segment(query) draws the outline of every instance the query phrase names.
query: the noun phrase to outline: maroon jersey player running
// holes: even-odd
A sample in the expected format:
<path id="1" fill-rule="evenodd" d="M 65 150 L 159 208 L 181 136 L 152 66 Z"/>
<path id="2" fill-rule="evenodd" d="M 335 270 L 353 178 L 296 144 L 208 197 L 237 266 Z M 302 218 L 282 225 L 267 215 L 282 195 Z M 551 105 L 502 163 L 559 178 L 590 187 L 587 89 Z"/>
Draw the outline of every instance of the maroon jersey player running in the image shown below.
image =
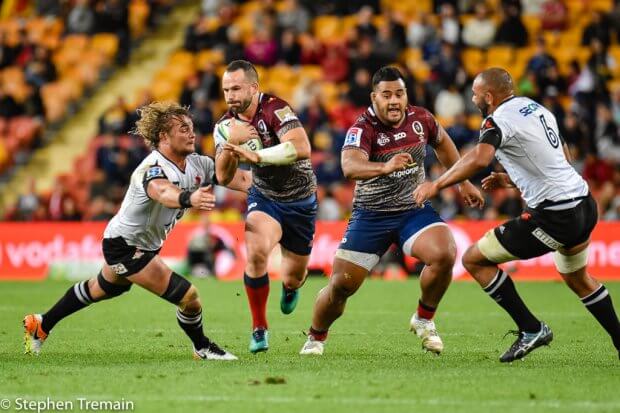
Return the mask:
<path id="1" fill-rule="evenodd" d="M 402 75 L 395 67 L 383 67 L 373 75 L 372 104 L 348 131 L 342 151 L 342 169 L 347 178 L 357 180 L 353 210 L 346 232 L 336 253 L 329 285 L 320 292 L 315 304 L 312 323 L 307 341 L 299 354 L 322 354 L 329 327 L 343 312 L 347 298 L 356 292 L 370 271 L 392 243 L 398 243 L 405 254 L 418 258 L 426 265 L 420 275 L 421 295 L 417 310 L 410 319 L 411 328 L 422 340 L 423 349 L 439 354 L 443 349 L 443 343 L 436 330 L 433 317 L 437 307 L 451 280 L 456 251 L 455 242 L 449 229 L 428 202 L 420 208 L 414 205 L 412 194 L 415 188 L 425 180 L 424 165 L 427 143 L 433 147 L 441 163 L 448 168 L 458 161 L 459 155 L 451 139 L 426 109 L 409 105 Z M 482 206 L 483 199 L 479 191 L 468 181 L 460 186 L 461 193 L 469 206 Z"/>
<path id="2" fill-rule="evenodd" d="M 223 76 L 222 86 L 229 109 L 220 122 L 232 118 L 228 139 L 221 135 L 219 126 L 215 128 L 216 151 L 216 173 L 219 182 L 228 182 L 234 177 L 240 158 L 245 158 L 252 166 L 253 184 L 248 193 L 248 208 L 245 230 L 245 237 L 248 263 L 245 269 L 244 281 L 252 315 L 253 327 L 249 348 L 252 353 L 268 350 L 268 327 L 266 315 L 266 307 L 269 291 L 269 279 L 267 273 L 267 262 L 270 253 L 278 242 L 281 246 L 282 256 L 280 271 L 283 282 L 280 305 L 282 313 L 289 314 L 294 310 L 299 297 L 298 290 L 305 280 L 315 227 L 315 218 L 317 210 L 316 183 L 310 160 L 310 144 L 304 129 L 297 117 L 287 103 L 277 97 L 259 92 L 257 71 L 248 61 L 237 60 L 230 63 Z M 255 152 L 250 152 L 238 146 L 250 138 L 260 138 L 264 148 Z"/>

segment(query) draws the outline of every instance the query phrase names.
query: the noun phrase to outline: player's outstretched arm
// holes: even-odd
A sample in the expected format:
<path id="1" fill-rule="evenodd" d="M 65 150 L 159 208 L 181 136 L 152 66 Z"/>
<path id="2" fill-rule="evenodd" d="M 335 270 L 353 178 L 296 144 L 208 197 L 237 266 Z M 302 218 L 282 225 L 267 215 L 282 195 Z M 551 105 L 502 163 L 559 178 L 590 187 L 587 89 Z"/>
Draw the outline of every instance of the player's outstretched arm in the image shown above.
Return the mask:
<path id="1" fill-rule="evenodd" d="M 437 195 L 438 191 L 442 189 L 463 181 L 471 177 L 491 163 L 495 154 L 495 146 L 485 143 L 479 143 L 477 146 L 462 157 L 434 182 L 426 182 L 420 185 L 414 190 L 413 197 L 416 204 L 421 205 L 427 200 Z"/>
<path id="2" fill-rule="evenodd" d="M 353 149 L 346 149 L 342 151 L 341 160 L 342 169 L 345 177 L 348 179 L 361 180 L 373 178 L 378 176 L 387 175 L 395 171 L 403 170 L 409 167 L 413 166 L 414 162 L 410 154 L 406 153 L 399 153 L 395 155 L 387 162 L 376 162 L 370 161 L 367 153 L 361 150 Z"/>
<path id="3" fill-rule="evenodd" d="M 306 159 L 310 157 L 310 144 L 304 129 L 300 127 L 288 131 L 280 138 L 281 143 L 277 145 L 256 151 L 250 151 L 240 146 L 228 143 L 224 146 L 224 150 L 235 153 L 239 157 L 243 157 L 247 162 L 256 164 L 269 165 L 289 165 L 301 159 Z"/>
<path id="4" fill-rule="evenodd" d="M 439 126 L 438 131 L 437 138 L 433 148 L 439 160 L 443 166 L 447 169 L 454 165 L 460 158 L 459 152 L 451 139 L 443 127 Z"/>
<path id="5" fill-rule="evenodd" d="M 286 142 L 290 142 L 293 146 L 295 150 L 296 154 L 296 160 L 309 159 L 311 155 L 311 146 L 307 135 L 303 127 L 297 127 L 292 129 L 291 129 L 281 136 L 280 139 L 281 144 L 285 144 Z"/>
<path id="6" fill-rule="evenodd" d="M 214 135 L 216 143 L 216 154 L 215 158 L 216 168 L 216 176 L 219 183 L 226 186 L 233 180 L 239 164 L 239 156 L 233 151 L 224 149 L 226 144 L 239 145 L 246 142 L 250 139 L 259 138 L 258 131 L 248 123 L 235 120 L 231 118 L 227 136 L 220 135 L 217 125 L 214 131 Z"/>
<path id="7" fill-rule="evenodd" d="M 188 191 L 184 191 L 179 188 L 166 179 L 156 179 L 148 182 L 147 191 L 148 196 L 152 199 L 171 209 L 186 208 L 192 207 L 203 210 L 212 210 L 215 206 L 215 197 L 211 191 L 211 186 L 202 187 L 193 192 Z"/>
<path id="8" fill-rule="evenodd" d="M 439 126 L 437 138 L 434 147 L 435 152 L 439 160 L 444 167 L 449 168 L 453 166 L 460 158 L 459 152 L 451 139 L 443 127 Z M 471 207 L 482 207 L 484 204 L 484 198 L 480 192 L 472 183 L 467 180 L 463 180 L 459 185 L 459 190 L 466 204 Z"/>
<path id="9" fill-rule="evenodd" d="M 232 151 L 224 149 L 224 147 L 218 147 L 215 158 L 216 179 L 222 185 L 227 186 L 233 179 L 237 170 L 239 162 L 239 155 Z"/>

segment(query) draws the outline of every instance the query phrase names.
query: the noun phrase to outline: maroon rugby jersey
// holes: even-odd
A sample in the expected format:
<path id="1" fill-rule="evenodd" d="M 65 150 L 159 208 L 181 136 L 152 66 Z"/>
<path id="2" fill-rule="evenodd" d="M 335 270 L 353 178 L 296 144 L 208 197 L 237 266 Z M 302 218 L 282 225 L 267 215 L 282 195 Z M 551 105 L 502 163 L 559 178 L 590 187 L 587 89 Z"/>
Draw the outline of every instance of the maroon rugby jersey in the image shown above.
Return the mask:
<path id="1" fill-rule="evenodd" d="M 395 171 L 388 175 L 357 181 L 353 207 L 363 209 L 377 211 L 401 211 L 415 208 L 412 196 L 414 189 L 425 180 L 424 163 L 426 152 L 426 144 L 435 145 L 439 128 L 436 120 L 429 111 L 421 107 L 408 105 L 405 112 L 406 119 L 397 129 L 384 124 L 375 116 L 374 110 L 370 107 L 360 116 L 352 127 L 348 130 L 342 150 L 361 150 L 367 154 L 371 162 L 386 162 L 397 153 L 406 152 L 410 154 L 415 164 L 402 171 Z"/>
<path id="2" fill-rule="evenodd" d="M 289 165 L 270 165 L 264 166 L 252 165 L 253 184 L 259 192 L 268 198 L 276 201 L 289 202 L 304 199 L 316 192 L 316 178 L 313 172 L 310 159 L 303 159 Z M 280 143 L 280 138 L 287 132 L 292 129 L 303 126 L 286 101 L 277 97 L 261 92 L 256 113 L 250 123 L 257 130 L 264 148 L 274 146 Z M 233 113 L 229 110 L 218 122 L 234 117 Z M 224 142 L 216 140 L 218 148 Z"/>

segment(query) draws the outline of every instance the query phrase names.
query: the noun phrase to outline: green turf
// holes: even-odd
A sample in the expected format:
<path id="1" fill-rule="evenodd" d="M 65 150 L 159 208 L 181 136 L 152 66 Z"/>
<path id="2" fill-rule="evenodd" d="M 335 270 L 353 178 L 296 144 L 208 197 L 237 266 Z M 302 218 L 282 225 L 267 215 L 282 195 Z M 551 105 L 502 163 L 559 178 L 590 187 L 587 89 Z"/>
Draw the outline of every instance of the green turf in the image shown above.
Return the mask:
<path id="1" fill-rule="evenodd" d="M 518 288 L 534 312 L 551 325 L 556 337 L 550 348 L 537 349 L 526 360 L 507 365 L 498 363 L 498 357 L 512 342 L 513 336 L 501 338 L 513 326 L 509 318 L 473 283 L 453 283 L 437 315 L 437 325 L 447 347 L 440 357 L 422 351 L 418 338 L 408 332 L 408 321 L 418 299 L 418 281 L 400 282 L 368 281 L 350 301 L 344 316 L 334 324 L 323 358 L 297 355 L 305 339 L 302 333 L 309 325 L 314 297 L 326 281 L 312 278 L 303 289 L 299 305 L 294 313 L 286 317 L 279 312 L 279 284 L 273 283 L 269 310 L 271 350 L 253 356 L 247 350 L 249 338 L 249 315 L 242 284 L 197 280 L 205 309 L 207 334 L 241 358 L 234 363 L 193 361 L 189 344 L 177 324 L 172 306 L 137 287 L 121 298 L 91 306 L 58 324 L 37 358 L 22 355 L 21 317 L 28 312 L 43 312 L 71 285 L 64 282 L 0 283 L 0 398 L 71 400 L 82 397 L 94 400 L 131 400 L 136 411 L 275 412 L 360 412 L 381 411 L 408 412 L 620 412 L 620 362 L 607 335 L 566 287 L 559 283 L 518 283 Z M 620 304 L 620 284 L 607 283 L 612 294 Z"/>

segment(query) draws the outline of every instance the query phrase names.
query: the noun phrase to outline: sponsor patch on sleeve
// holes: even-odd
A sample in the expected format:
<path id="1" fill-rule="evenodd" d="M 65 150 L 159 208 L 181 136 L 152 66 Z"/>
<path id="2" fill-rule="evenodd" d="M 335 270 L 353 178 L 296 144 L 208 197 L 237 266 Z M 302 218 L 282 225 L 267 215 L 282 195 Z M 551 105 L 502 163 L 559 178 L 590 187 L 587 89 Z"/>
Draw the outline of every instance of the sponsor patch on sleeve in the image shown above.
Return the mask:
<path id="1" fill-rule="evenodd" d="M 166 176 L 164 172 L 162 167 L 158 165 L 153 165 L 147 169 L 145 179 L 147 180 L 151 180 L 157 178 L 166 178 Z"/>
<path id="2" fill-rule="evenodd" d="M 147 168 L 145 175 L 144 173 L 144 180 L 147 181 L 151 181 L 154 179 L 162 178 L 166 179 L 168 178 L 164 172 L 164 170 L 161 166 L 157 165 L 151 165 L 148 170 Z"/>
<path id="3" fill-rule="evenodd" d="M 298 120 L 297 116 L 296 115 L 289 106 L 288 106 L 283 107 L 283 108 L 275 110 L 274 113 L 279 120 L 280 120 L 280 124 L 283 124 L 289 122 L 289 121 Z"/>
<path id="4" fill-rule="evenodd" d="M 360 147 L 361 145 L 361 138 L 363 130 L 361 128 L 355 127 L 351 127 L 348 131 L 345 138 L 344 146 L 355 146 Z"/>
<path id="5" fill-rule="evenodd" d="M 150 197 L 148 194 L 148 185 L 150 181 L 157 179 L 168 179 L 163 169 L 160 165 L 155 164 L 148 167 L 144 173 L 143 178 L 142 184 L 144 189 L 144 192 Z"/>

